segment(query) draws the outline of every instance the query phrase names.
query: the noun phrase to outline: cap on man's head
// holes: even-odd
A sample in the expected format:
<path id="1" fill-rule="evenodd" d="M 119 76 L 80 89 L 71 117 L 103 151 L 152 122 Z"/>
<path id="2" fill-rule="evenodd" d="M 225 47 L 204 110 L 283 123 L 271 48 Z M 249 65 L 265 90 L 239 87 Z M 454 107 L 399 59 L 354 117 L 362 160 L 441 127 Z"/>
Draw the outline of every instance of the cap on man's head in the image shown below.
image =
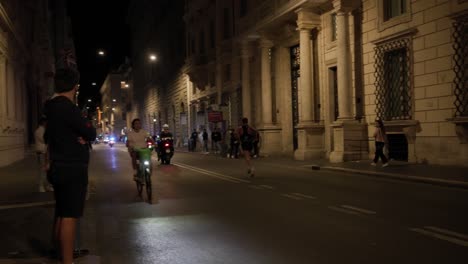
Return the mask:
<path id="1" fill-rule="evenodd" d="M 54 76 L 55 82 L 55 86 L 54 91 L 57 93 L 61 93 L 70 91 L 78 84 L 80 79 L 80 75 L 78 71 L 74 69 L 70 68 L 64 68 L 56 70 L 55 77 Z"/>

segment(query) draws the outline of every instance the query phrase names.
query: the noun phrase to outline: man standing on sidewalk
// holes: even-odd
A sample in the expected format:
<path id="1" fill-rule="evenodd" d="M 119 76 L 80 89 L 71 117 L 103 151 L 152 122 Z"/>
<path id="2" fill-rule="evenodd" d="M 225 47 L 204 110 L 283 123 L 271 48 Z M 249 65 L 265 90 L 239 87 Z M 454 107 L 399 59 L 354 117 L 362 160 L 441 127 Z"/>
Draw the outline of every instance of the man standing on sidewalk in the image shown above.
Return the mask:
<path id="1" fill-rule="evenodd" d="M 47 102 L 44 109 L 48 120 L 46 135 L 48 146 L 49 164 L 48 177 L 54 188 L 56 204 L 55 209 L 55 238 L 60 247 L 61 256 L 63 264 L 72 264 L 77 221 L 83 214 L 88 182 L 88 169 L 89 155 L 88 142 L 95 140 L 96 132 L 89 121 L 83 118 L 79 109 L 74 102 L 78 89 L 79 73 L 72 69 L 58 69 L 55 75 L 55 90 L 56 96 Z"/>

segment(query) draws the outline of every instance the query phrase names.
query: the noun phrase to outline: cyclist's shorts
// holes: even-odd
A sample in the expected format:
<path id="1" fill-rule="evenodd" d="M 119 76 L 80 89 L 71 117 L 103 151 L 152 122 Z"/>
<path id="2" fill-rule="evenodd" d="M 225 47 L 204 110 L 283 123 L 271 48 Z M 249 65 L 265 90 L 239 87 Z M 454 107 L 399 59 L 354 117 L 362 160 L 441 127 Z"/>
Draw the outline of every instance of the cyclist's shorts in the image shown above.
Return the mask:
<path id="1" fill-rule="evenodd" d="M 80 218 L 83 214 L 88 182 L 88 165 L 81 163 L 68 163 L 52 162 L 52 163 L 48 172 L 48 178 L 54 189 L 54 193 L 56 204 L 55 209 L 56 217 L 61 217 Z"/>

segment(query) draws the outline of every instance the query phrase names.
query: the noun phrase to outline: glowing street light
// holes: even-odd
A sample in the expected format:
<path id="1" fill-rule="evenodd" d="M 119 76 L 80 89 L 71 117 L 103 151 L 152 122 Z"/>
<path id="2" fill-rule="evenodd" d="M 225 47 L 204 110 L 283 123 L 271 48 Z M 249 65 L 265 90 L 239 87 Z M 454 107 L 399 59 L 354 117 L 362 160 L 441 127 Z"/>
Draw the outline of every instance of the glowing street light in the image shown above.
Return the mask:
<path id="1" fill-rule="evenodd" d="M 90 99 L 86 100 L 89 102 L 92 102 L 92 100 Z"/>
<path id="2" fill-rule="evenodd" d="M 99 50 L 98 53 L 99 56 L 104 56 L 105 54 L 104 50 Z"/>
<path id="3" fill-rule="evenodd" d="M 150 54 L 149 57 L 150 61 L 154 62 L 155 61 L 157 60 L 157 56 L 153 54 Z"/>
<path id="4" fill-rule="evenodd" d="M 116 102 L 116 99 L 111 100 L 114 102 Z"/>
<path id="5" fill-rule="evenodd" d="M 96 86 L 96 83 L 94 82 L 93 81 L 92 86 Z"/>
<path id="6" fill-rule="evenodd" d="M 125 84 L 125 87 L 128 88 L 129 86 L 129 84 Z"/>

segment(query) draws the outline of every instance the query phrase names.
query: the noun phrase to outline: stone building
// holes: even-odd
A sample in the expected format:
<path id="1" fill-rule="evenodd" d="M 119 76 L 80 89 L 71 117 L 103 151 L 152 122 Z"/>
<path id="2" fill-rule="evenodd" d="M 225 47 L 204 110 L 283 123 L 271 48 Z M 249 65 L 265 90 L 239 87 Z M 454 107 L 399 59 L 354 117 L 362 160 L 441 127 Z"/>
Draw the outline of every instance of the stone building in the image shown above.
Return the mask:
<path id="1" fill-rule="evenodd" d="M 176 139 L 176 145 L 181 145 L 187 141 L 188 132 L 187 121 L 187 77 L 183 66 L 185 57 L 185 35 L 184 24 L 181 18 L 184 13 L 184 1 L 177 1 L 165 0 L 161 1 L 131 1 L 128 18 L 132 34 L 131 52 L 132 62 L 131 72 L 128 73 L 133 100 L 130 111 L 129 119 L 140 118 L 144 128 L 154 135 L 159 133 L 164 124 L 168 124 Z"/>
<path id="2" fill-rule="evenodd" d="M 33 132 L 37 126 L 38 120 L 42 113 L 42 106 L 47 97 L 53 93 L 53 74 L 55 70 L 56 58 L 61 58 L 57 65 L 69 65 L 74 52 L 69 30 L 70 22 L 66 14 L 65 2 L 61 0 L 26 0 L 22 1 L 10 0 L 0 0 L 0 166 L 4 166 L 23 158 L 26 150 L 33 141 Z"/>
<path id="3" fill-rule="evenodd" d="M 126 131 L 130 121 L 127 117 L 128 115 L 129 104 L 131 103 L 130 92 L 130 85 L 126 80 L 126 74 L 129 64 L 122 64 L 119 68 L 110 72 L 106 77 L 100 89 L 101 99 L 101 106 L 98 116 L 99 122 L 98 127 L 100 133 L 112 135 L 118 139 L 122 136 L 123 131 Z"/>
<path id="4" fill-rule="evenodd" d="M 393 159 L 438 164 L 468 165 L 467 123 L 466 46 L 468 0 L 302 0 L 194 0 L 186 2 L 185 20 L 187 29 L 187 74 L 190 78 L 187 94 L 192 114 L 191 125 L 197 127 L 206 120 L 206 112 L 221 111 L 234 126 L 241 116 L 248 117 L 261 133 L 263 155 L 289 155 L 301 160 L 323 158 L 336 162 L 369 158 L 374 152 L 373 134 L 375 118 L 385 120 L 390 144 L 390 155 Z"/>

